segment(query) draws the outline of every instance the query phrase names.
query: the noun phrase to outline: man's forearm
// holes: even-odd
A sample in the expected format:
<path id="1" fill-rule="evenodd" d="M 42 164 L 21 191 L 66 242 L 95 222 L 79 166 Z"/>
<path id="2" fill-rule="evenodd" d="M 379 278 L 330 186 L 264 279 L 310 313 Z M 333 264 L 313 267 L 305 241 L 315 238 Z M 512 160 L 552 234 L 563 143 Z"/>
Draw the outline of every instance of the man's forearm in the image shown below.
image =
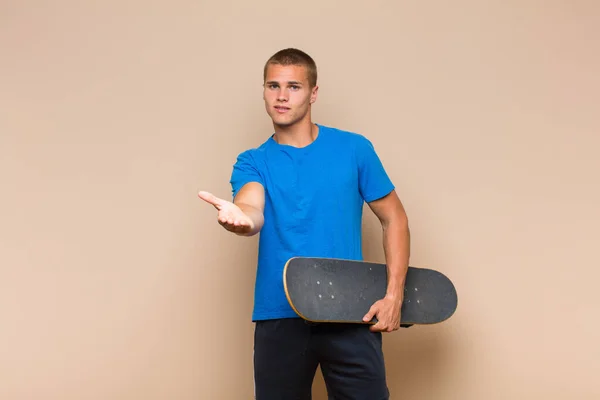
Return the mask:
<path id="1" fill-rule="evenodd" d="M 385 257 L 388 270 L 388 284 L 386 297 L 399 301 L 403 300 L 405 280 L 410 256 L 410 232 L 406 218 L 397 218 L 392 220 L 387 224 L 383 226 L 383 240 Z"/>

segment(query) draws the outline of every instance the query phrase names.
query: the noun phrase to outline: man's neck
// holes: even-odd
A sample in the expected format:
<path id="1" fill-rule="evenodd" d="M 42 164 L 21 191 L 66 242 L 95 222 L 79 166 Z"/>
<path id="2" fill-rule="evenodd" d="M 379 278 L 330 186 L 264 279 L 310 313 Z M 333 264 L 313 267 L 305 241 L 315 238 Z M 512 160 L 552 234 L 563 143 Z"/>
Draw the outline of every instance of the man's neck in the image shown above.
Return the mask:
<path id="1" fill-rule="evenodd" d="M 290 126 L 283 126 L 274 125 L 275 130 L 274 139 L 278 144 L 287 145 L 300 148 L 305 147 L 312 143 L 319 134 L 319 127 L 310 120 L 306 120 Z"/>

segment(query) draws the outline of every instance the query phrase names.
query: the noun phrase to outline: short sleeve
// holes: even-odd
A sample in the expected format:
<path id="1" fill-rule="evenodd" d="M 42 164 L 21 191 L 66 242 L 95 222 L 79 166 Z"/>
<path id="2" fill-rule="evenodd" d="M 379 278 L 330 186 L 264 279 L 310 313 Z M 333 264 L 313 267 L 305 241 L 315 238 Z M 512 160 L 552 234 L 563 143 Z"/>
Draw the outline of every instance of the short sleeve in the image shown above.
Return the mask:
<path id="1" fill-rule="evenodd" d="M 241 188 L 246 184 L 250 182 L 258 182 L 264 186 L 264 182 L 250 151 L 246 151 L 238 155 L 236 162 L 233 167 L 230 182 L 232 190 L 232 198 L 234 199 Z"/>
<path id="2" fill-rule="evenodd" d="M 371 142 L 363 136 L 359 135 L 356 148 L 357 154 L 359 187 L 360 193 L 365 202 L 370 202 L 381 198 L 389 194 L 395 188 L 384 167 Z"/>

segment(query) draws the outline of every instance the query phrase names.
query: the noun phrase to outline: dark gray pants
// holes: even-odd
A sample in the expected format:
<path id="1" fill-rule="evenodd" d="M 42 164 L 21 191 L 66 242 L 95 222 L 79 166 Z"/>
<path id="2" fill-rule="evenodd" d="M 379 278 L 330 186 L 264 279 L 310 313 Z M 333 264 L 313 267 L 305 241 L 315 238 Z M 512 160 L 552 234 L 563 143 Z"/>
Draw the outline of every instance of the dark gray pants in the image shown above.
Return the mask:
<path id="1" fill-rule="evenodd" d="M 317 368 L 320 364 L 330 400 L 389 400 L 382 347 L 382 334 L 370 332 L 368 325 L 354 324 L 309 324 L 300 319 L 278 319 L 280 320 L 257 321 L 255 329 L 254 356 L 254 375 L 256 400 L 310 400 L 313 381 Z"/>

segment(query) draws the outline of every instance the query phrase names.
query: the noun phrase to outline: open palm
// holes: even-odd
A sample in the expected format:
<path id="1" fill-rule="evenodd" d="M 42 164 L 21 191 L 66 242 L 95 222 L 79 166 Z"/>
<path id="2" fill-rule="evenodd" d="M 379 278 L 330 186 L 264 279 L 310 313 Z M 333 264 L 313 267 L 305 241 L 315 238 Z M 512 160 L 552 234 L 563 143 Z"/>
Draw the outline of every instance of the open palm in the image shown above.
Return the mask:
<path id="1" fill-rule="evenodd" d="M 245 234 L 251 232 L 254 228 L 254 224 L 251 218 L 242 211 L 238 206 L 231 202 L 221 199 L 206 191 L 200 191 L 197 196 L 215 207 L 218 211 L 218 220 L 219 224 L 229 231 L 240 234 Z"/>

